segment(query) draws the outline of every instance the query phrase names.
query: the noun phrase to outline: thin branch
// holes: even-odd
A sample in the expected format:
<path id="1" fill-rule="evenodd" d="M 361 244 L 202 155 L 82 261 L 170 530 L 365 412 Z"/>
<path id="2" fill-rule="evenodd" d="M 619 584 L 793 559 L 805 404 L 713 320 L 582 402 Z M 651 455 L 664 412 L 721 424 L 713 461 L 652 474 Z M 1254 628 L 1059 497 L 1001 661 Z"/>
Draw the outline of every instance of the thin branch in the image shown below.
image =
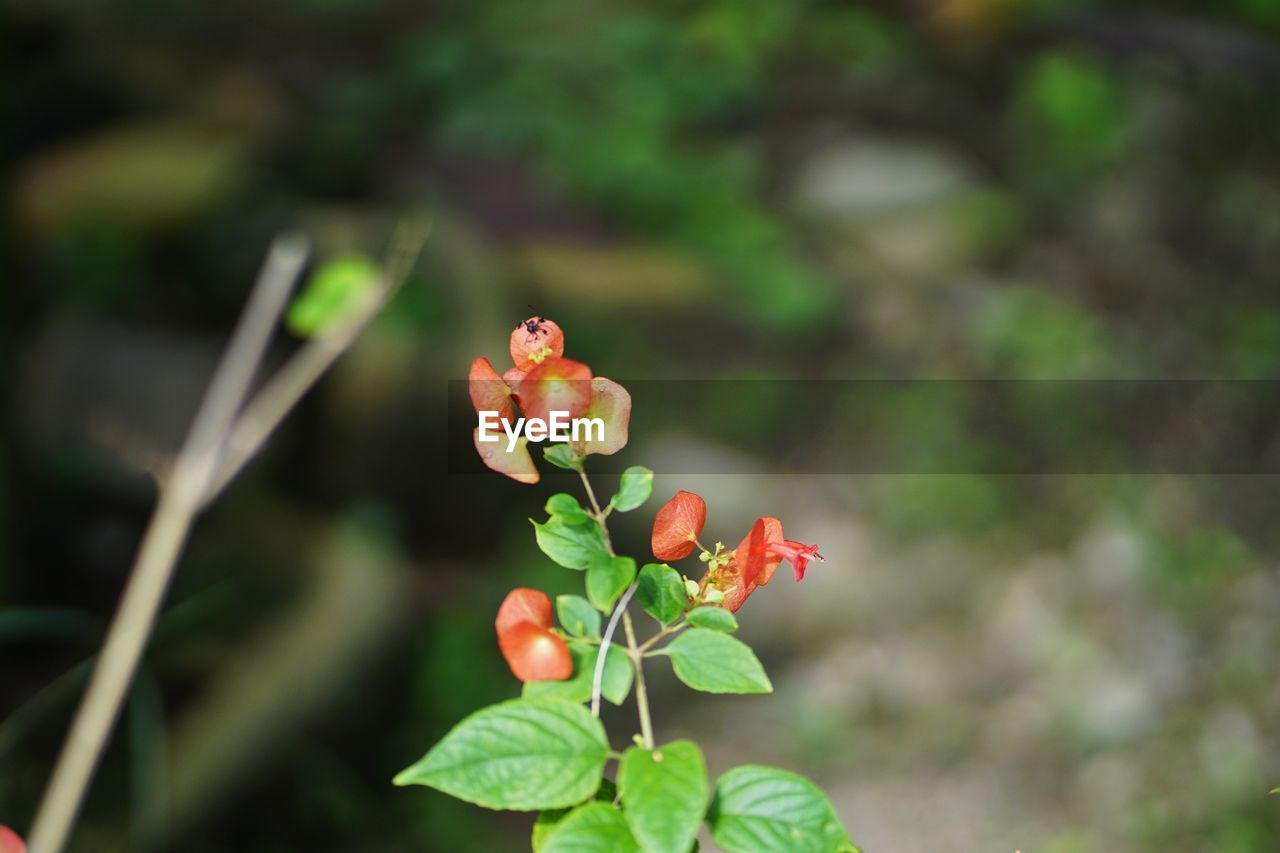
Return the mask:
<path id="1" fill-rule="evenodd" d="M 261 449 L 269 437 L 289 413 L 359 335 L 404 282 L 430 232 L 430 222 L 401 223 L 393 237 L 384 265 L 385 275 L 379 286 L 339 324 L 309 341 L 264 386 L 245 408 L 228 437 L 216 472 L 203 499 L 206 504 L 214 500 Z"/>
<path id="2" fill-rule="evenodd" d="M 646 688 L 643 671 L 643 655 L 638 652 L 635 634 L 630 616 L 624 609 L 623 622 L 628 643 L 629 655 L 634 671 L 637 708 L 641 727 L 641 734 L 644 746 L 648 749 L 654 749 L 655 745 Z"/>
<path id="3" fill-rule="evenodd" d="M 637 652 L 643 654 L 648 651 L 663 639 L 679 632 L 688 626 L 687 621 L 682 621 L 678 623 L 670 626 L 663 626 L 661 630 L 642 643 L 637 648 Z"/>
<path id="4" fill-rule="evenodd" d="M 222 360 L 210 384 L 170 476 L 161 485 L 157 503 L 89 685 L 72 724 L 31 829 L 30 853 L 58 853 L 64 846 L 141 657 L 178 558 L 211 481 L 224 440 L 261 361 L 293 285 L 305 263 L 308 247 L 300 237 L 276 239 Z"/>

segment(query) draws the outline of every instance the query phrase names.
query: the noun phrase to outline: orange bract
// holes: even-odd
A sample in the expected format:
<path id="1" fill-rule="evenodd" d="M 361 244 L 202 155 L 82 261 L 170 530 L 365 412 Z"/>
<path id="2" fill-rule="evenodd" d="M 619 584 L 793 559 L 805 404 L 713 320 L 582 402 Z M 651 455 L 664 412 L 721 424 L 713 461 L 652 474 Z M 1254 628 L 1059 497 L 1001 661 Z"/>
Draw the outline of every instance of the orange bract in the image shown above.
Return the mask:
<path id="1" fill-rule="evenodd" d="M 26 853 L 27 848 L 21 837 L 7 826 L 0 825 L 0 853 Z"/>
<path id="2" fill-rule="evenodd" d="M 496 630 L 500 634 L 514 626 L 523 622 L 530 622 L 544 628 L 548 628 L 552 625 L 553 615 L 553 606 L 549 597 L 543 591 L 527 588 L 515 588 L 507 595 L 500 606 L 495 623 Z"/>
<path id="3" fill-rule="evenodd" d="M 528 370 L 515 387 L 515 396 L 523 413 L 530 419 L 536 418 L 550 422 L 550 412 L 565 412 L 568 418 L 578 418 L 591 404 L 591 370 L 587 365 L 565 358 L 551 357 Z"/>
<path id="4" fill-rule="evenodd" d="M 705 579 L 724 593 L 723 607 L 733 612 L 738 610 L 751 594 L 759 587 L 767 583 L 782 559 L 769 552 L 771 544 L 782 540 L 782 524 L 776 517 L 762 517 L 755 522 L 750 532 L 733 552 L 732 560 L 712 576 L 710 572 Z"/>
<path id="5" fill-rule="evenodd" d="M 499 648 L 516 678 L 523 682 L 567 679 L 572 675 L 573 669 L 572 659 L 566 643 L 548 629 L 526 622 L 517 625 L 499 636 Z"/>
<path id="6" fill-rule="evenodd" d="M 515 676 L 523 682 L 567 679 L 572 673 L 572 660 L 566 642 L 550 630 L 552 623 L 552 605 L 548 596 L 541 591 L 525 588 L 516 588 L 508 594 L 499 609 L 495 624 L 500 650 Z"/>
<path id="7" fill-rule="evenodd" d="M 473 431 L 473 444 L 483 463 L 492 470 L 496 471 L 522 483 L 531 484 L 539 482 L 540 476 L 528 448 L 528 439 L 522 436 L 517 439 L 517 443 L 511 451 L 507 450 L 507 438 L 501 434 L 496 435 L 497 441 L 480 442 L 480 430 L 477 426 Z"/>
<path id="8" fill-rule="evenodd" d="M 542 355 L 547 349 L 546 357 L 561 357 L 564 352 L 564 338 L 563 331 L 555 322 L 538 317 L 533 317 L 521 322 L 511 334 L 509 348 L 512 361 L 516 368 L 527 369 L 542 360 Z"/>
<path id="9" fill-rule="evenodd" d="M 502 421 L 510 421 L 514 416 L 514 405 L 511 398 L 511 389 L 498 374 L 488 359 L 478 358 L 473 361 L 469 373 L 469 392 L 473 405 L 477 412 L 486 411 L 497 411 Z"/>
<path id="10" fill-rule="evenodd" d="M 749 533 L 735 550 L 734 562 L 738 567 L 744 584 L 751 587 L 767 585 L 783 558 L 772 553 L 770 545 L 783 541 L 783 531 L 781 521 L 775 517 L 767 516 L 757 520 Z"/>
<path id="11" fill-rule="evenodd" d="M 612 455 L 627 445 L 631 403 L 630 394 L 619 384 L 603 377 L 594 377 L 591 382 L 591 401 L 582 418 L 600 418 L 604 423 L 604 440 L 584 440 L 572 442 L 573 451 L 582 456 L 594 454 Z"/>
<path id="12" fill-rule="evenodd" d="M 694 550 L 696 540 L 703 530 L 706 520 L 706 503 L 699 495 L 685 491 L 680 491 L 658 511 L 655 518 L 651 541 L 653 553 L 657 559 L 665 561 L 683 559 Z"/>

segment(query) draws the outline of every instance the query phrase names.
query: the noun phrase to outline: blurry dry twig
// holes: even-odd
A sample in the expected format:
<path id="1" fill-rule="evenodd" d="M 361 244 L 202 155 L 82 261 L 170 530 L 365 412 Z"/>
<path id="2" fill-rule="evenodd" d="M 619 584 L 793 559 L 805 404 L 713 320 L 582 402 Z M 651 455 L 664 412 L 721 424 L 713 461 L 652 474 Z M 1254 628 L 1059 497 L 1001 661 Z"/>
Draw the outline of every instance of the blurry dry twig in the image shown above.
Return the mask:
<path id="1" fill-rule="evenodd" d="M 381 283 L 372 296 L 339 323 L 305 344 L 241 411 L 243 403 L 309 251 L 305 240 L 295 235 L 276 239 L 170 474 L 160 484 L 159 497 L 85 695 L 77 711 L 31 829 L 29 850 L 33 853 L 58 853 L 65 845 L 88 786 L 137 669 L 176 564 L 197 514 L 228 485 L 296 404 L 353 341 L 406 278 L 430 229 L 426 223 L 401 223 L 394 236 Z"/>

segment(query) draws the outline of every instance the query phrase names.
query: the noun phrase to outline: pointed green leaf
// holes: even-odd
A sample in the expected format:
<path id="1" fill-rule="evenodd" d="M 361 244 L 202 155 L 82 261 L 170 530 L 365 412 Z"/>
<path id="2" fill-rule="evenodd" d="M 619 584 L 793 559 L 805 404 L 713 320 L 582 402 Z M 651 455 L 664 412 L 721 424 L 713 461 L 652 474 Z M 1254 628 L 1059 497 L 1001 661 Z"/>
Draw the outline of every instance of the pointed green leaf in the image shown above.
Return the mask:
<path id="1" fill-rule="evenodd" d="M 533 826 L 531 834 L 531 846 L 534 853 L 540 853 L 548 836 L 573 810 L 568 808 L 541 811 Z M 617 790 L 613 782 L 607 779 L 602 779 L 598 790 L 592 800 L 612 804 L 617 797 Z"/>
<path id="2" fill-rule="evenodd" d="M 586 582 L 587 599 L 598 609 L 605 612 L 610 611 L 618 598 L 636 577 L 635 561 L 628 557 L 611 557 L 606 554 L 594 557 L 588 568 Z"/>
<path id="3" fill-rule="evenodd" d="M 316 270 L 299 296 L 293 300 L 286 314 L 285 323 L 289 330 L 300 337 L 312 337 L 339 323 L 360 305 L 363 300 L 371 297 L 378 286 L 378 268 L 374 262 L 360 254 L 332 259 Z"/>
<path id="4" fill-rule="evenodd" d="M 553 517 L 543 524 L 533 521 L 537 543 L 543 552 L 559 565 L 573 569 L 586 569 L 593 558 L 599 555 L 607 555 L 607 551 L 599 525 L 594 520 L 584 524 L 569 524 L 561 518 Z"/>
<path id="5" fill-rule="evenodd" d="M 619 764 L 617 782 L 626 820 L 635 838 L 644 850 L 653 853 L 668 851 L 689 851 L 704 816 L 710 791 L 705 764 L 701 751 L 692 741 L 682 740 L 652 750 L 636 747 L 627 750 Z"/>
<path id="6" fill-rule="evenodd" d="M 394 777 L 397 785 L 421 784 L 487 808 L 523 811 L 565 807 L 583 801 L 595 792 L 610 750 L 602 724 L 583 705 L 556 698 L 520 698 L 484 708 L 461 721 L 419 761 Z"/>
<path id="7" fill-rule="evenodd" d="M 667 625 L 674 621 L 687 609 L 689 602 L 682 578 L 676 570 L 665 564 L 654 563 L 645 565 L 640 571 L 636 596 L 643 610 L 662 624 Z"/>
<path id="8" fill-rule="evenodd" d="M 816 785 L 797 774 L 762 766 L 742 766 L 729 771 L 718 779 L 715 797 L 707 817 L 715 842 L 728 853 L 854 853 L 858 850 L 849 839 L 828 799 Z"/>
<path id="9" fill-rule="evenodd" d="M 594 801 L 575 808 L 547 834 L 540 849 L 540 853 L 638 853 L 639 849 L 629 829 L 621 811 L 611 804 Z"/>
<path id="10" fill-rule="evenodd" d="M 736 631 L 739 626 L 734 614 L 720 606 L 712 605 L 705 605 L 693 609 L 687 617 L 690 624 L 694 626 L 724 632 Z"/>
<path id="11" fill-rule="evenodd" d="M 574 595 L 561 595 L 556 597 L 556 610 L 561 626 L 572 636 L 600 639 L 601 614 L 583 597 Z"/>
<path id="12" fill-rule="evenodd" d="M 547 446 L 544 451 L 544 458 L 553 465 L 562 468 L 575 471 L 581 471 L 583 458 L 574 452 L 568 444 L 561 443 Z"/>
<path id="13" fill-rule="evenodd" d="M 642 466 L 633 466 L 626 469 L 621 476 L 619 492 L 611 500 L 611 504 L 616 511 L 624 512 L 635 509 L 644 503 L 651 495 L 653 486 L 653 472 Z"/>
<path id="14" fill-rule="evenodd" d="M 592 521 L 591 517 L 576 498 L 566 493 L 558 493 L 551 496 L 544 507 L 549 516 L 558 517 L 570 524 L 584 524 Z"/>
<path id="15" fill-rule="evenodd" d="M 570 641 L 569 647 L 575 670 L 569 679 L 557 681 L 538 681 L 526 683 L 523 688 L 524 697 L 551 696 L 575 702 L 587 702 L 591 697 L 598 646 Z M 601 685 L 601 695 L 615 705 L 620 705 L 629 694 L 634 676 L 634 669 L 625 651 L 614 643 L 608 650 Z"/>
<path id="16" fill-rule="evenodd" d="M 762 666 L 750 648 L 740 641 L 724 633 L 702 628 L 692 628 L 679 635 L 672 643 L 657 653 L 670 655 L 676 676 L 689 687 L 703 692 L 750 694 L 772 692 L 772 686 Z"/>

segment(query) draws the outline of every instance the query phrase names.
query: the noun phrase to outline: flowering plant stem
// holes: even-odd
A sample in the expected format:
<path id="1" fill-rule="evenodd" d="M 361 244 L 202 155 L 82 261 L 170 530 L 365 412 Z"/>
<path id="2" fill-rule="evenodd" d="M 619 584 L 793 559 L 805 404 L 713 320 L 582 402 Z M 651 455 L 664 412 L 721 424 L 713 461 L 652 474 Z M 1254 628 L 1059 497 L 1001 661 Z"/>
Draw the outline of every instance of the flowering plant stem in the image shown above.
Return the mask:
<path id="1" fill-rule="evenodd" d="M 599 717 L 602 682 L 608 651 L 621 616 L 628 645 L 627 651 L 635 676 L 634 686 L 642 739 L 645 747 L 650 749 L 654 748 L 655 743 L 643 670 L 643 648 L 637 644 L 633 625 L 628 609 L 638 586 L 638 581 L 633 581 L 618 601 L 604 633 L 597 653 L 593 675 L 591 706 L 593 716 Z M 608 510 L 602 510 L 588 477 L 583 469 L 579 467 L 578 472 L 588 498 L 593 516 L 599 525 L 609 554 L 615 556 L 607 524 Z"/>
<path id="2" fill-rule="evenodd" d="M 564 330 L 539 315 L 520 322 L 508 337 L 513 366 L 500 375 L 487 358 L 475 358 L 468 375 L 470 397 L 480 419 L 506 419 L 563 408 L 571 415 L 597 416 L 606 426 L 602 437 L 551 443 L 541 450 L 547 464 L 578 473 L 587 501 L 559 492 L 546 499 L 546 521 L 530 518 L 537 546 L 553 563 L 583 574 L 584 593 L 551 597 L 541 590 L 517 586 L 504 597 L 494 621 L 498 647 L 521 687 L 521 695 L 480 709 L 459 722 L 419 760 L 395 775 L 394 785 L 425 785 L 485 808 L 539 812 L 530 836 L 534 853 L 597 850 L 643 853 L 684 853 L 695 848 L 699 826 L 705 822 L 718 846 L 729 853 L 850 853 L 855 850 L 826 796 L 813 783 L 789 771 L 755 765 L 740 766 L 722 774 L 713 791 L 705 757 L 696 742 L 685 739 L 659 744 L 655 738 L 644 664 L 647 658 L 665 657 L 675 678 L 691 689 L 714 694 L 768 694 L 774 687 L 751 647 L 731 634 L 739 628 L 735 613 L 755 590 L 766 585 L 784 558 L 792 563 L 799 580 L 808 561 L 821 559 L 815 546 L 783 539 L 780 519 L 761 516 L 737 548 L 708 550 L 697 543 L 706 522 L 706 501 L 692 492 L 680 491 L 655 514 L 650 544 L 655 563 L 617 554 L 608 526 L 610 515 L 638 510 L 653 495 L 654 471 L 636 464 L 621 471 L 616 492 L 602 504 L 583 466 L 590 455 L 613 455 L 627 444 L 632 399 L 624 387 L 565 357 Z M 485 467 L 530 485 L 541 478 L 528 446 L 531 436 L 503 451 L 482 440 L 482 426 L 472 432 L 476 450 Z M 622 752 L 614 748 L 600 718 L 601 698 L 621 706 L 634 691 L 640 731 Z M 633 602 L 659 626 L 641 640 L 630 609 Z M 697 548 L 701 579 L 696 581 L 668 563 L 691 557 Z M 618 762 L 612 780 L 606 772 L 610 761 Z"/>

